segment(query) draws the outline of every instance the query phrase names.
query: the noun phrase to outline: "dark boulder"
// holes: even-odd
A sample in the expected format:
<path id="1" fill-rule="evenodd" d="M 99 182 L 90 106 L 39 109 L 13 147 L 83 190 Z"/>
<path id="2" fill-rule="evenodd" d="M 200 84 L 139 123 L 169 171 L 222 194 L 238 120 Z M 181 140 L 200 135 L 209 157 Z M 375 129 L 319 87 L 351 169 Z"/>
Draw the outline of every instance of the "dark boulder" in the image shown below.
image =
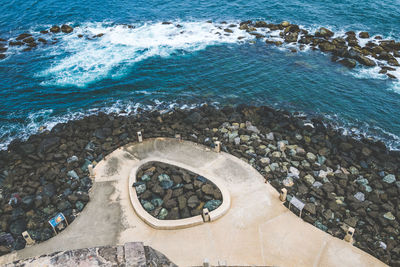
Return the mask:
<path id="1" fill-rule="evenodd" d="M 43 153 L 49 152 L 55 148 L 55 147 L 59 145 L 60 139 L 59 137 L 48 137 L 44 139 L 39 146 L 39 152 L 45 152 Z"/>
<path id="2" fill-rule="evenodd" d="M 376 66 L 376 63 L 372 60 L 364 56 L 360 55 L 359 55 L 354 58 L 361 64 L 369 67 Z"/>
<path id="3" fill-rule="evenodd" d="M 298 36 L 298 32 L 291 32 L 287 34 L 284 39 L 286 40 L 284 41 L 288 43 L 297 42 Z"/>
<path id="4" fill-rule="evenodd" d="M 53 33 L 59 33 L 61 30 L 59 26 L 55 25 L 51 27 L 49 31 Z"/>
<path id="5" fill-rule="evenodd" d="M 24 43 L 20 41 L 10 41 L 9 44 L 9 46 L 20 46 L 24 45 Z"/>
<path id="6" fill-rule="evenodd" d="M 36 40 L 32 37 L 28 37 L 28 38 L 23 39 L 23 42 L 26 43 L 32 43 Z"/>
<path id="7" fill-rule="evenodd" d="M 18 41 L 19 41 L 32 36 L 32 34 L 27 33 L 23 33 L 19 35 L 16 39 Z"/>
<path id="8" fill-rule="evenodd" d="M 320 50 L 324 52 L 330 52 L 332 51 L 337 47 L 334 45 L 330 42 L 322 42 L 324 43 L 320 43 L 319 46 Z"/>
<path id="9" fill-rule="evenodd" d="M 328 38 L 333 36 L 334 34 L 333 32 L 326 28 L 322 27 L 320 28 L 315 32 L 315 36 L 317 37 L 321 37 Z"/>
<path id="10" fill-rule="evenodd" d="M 188 124 L 195 124 L 199 123 L 202 118 L 202 117 L 199 112 L 194 112 L 192 113 L 188 116 L 185 118 L 185 122 Z"/>
<path id="11" fill-rule="evenodd" d="M 26 221 L 23 219 L 18 219 L 10 224 L 10 231 L 13 235 L 17 236 L 22 235 L 20 234 L 26 230 Z"/>
<path id="12" fill-rule="evenodd" d="M 112 135 L 112 130 L 109 128 L 100 128 L 102 129 L 98 129 L 94 132 L 94 136 L 99 139 L 104 139 Z"/>
<path id="13" fill-rule="evenodd" d="M 71 26 L 67 25 L 65 25 L 65 24 L 61 26 L 61 31 L 64 33 L 68 33 L 66 34 L 73 32 L 73 28 Z"/>
<path id="14" fill-rule="evenodd" d="M 349 68 L 352 68 L 356 67 L 356 61 L 352 59 L 343 59 L 339 61 L 337 61 L 341 64 Z"/>
<path id="15" fill-rule="evenodd" d="M 254 27 L 259 28 L 265 28 L 269 25 L 264 21 L 257 21 L 254 23 Z"/>
<path id="16" fill-rule="evenodd" d="M 367 32 L 360 32 L 359 35 L 360 38 L 366 39 L 370 37 L 369 33 Z"/>

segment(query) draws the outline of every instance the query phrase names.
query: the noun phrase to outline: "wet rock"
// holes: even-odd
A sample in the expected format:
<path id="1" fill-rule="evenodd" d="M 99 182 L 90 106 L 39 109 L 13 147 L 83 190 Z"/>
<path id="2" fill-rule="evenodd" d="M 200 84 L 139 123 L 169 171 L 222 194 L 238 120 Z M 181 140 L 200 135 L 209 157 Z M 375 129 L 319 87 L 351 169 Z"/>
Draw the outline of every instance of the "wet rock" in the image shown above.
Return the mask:
<path id="1" fill-rule="evenodd" d="M 296 32 L 291 32 L 287 34 L 284 38 L 285 42 L 289 43 L 296 42 L 297 42 L 298 37 L 298 33 Z"/>
<path id="2" fill-rule="evenodd" d="M 268 26 L 266 22 L 264 21 L 257 21 L 254 23 L 254 27 L 259 28 L 266 28 Z"/>
<path id="3" fill-rule="evenodd" d="M 320 43 L 319 46 L 320 50 L 324 52 L 331 52 L 336 49 L 336 46 L 329 42 L 322 42 L 324 43 Z"/>
<path id="4" fill-rule="evenodd" d="M 344 59 L 343 59 L 339 61 L 338 62 L 343 65 L 349 68 L 355 68 L 356 66 L 356 61 L 352 59 L 348 59 L 346 58 Z"/>
<path id="5" fill-rule="evenodd" d="M 358 55 L 354 58 L 361 64 L 369 67 L 376 66 L 376 63 L 372 60 L 366 57 L 361 55 Z"/>
<path id="6" fill-rule="evenodd" d="M 61 26 L 61 31 L 64 33 L 68 33 L 66 34 L 73 32 L 73 28 L 71 26 L 67 25 L 65 25 L 65 24 Z"/>
<path id="7" fill-rule="evenodd" d="M 328 38 L 333 36 L 334 34 L 333 32 L 326 28 L 322 27 L 320 28 L 316 31 L 314 35 L 316 36 L 314 37 L 324 37 Z"/>
<path id="8" fill-rule="evenodd" d="M 59 26 L 55 25 L 51 27 L 49 31 L 52 33 L 58 33 L 62 30 L 61 29 Z"/>
<path id="9" fill-rule="evenodd" d="M 280 25 L 283 27 L 287 27 L 291 24 L 287 21 L 283 21 L 283 23 L 282 21 Z"/>
<path id="10" fill-rule="evenodd" d="M 23 33 L 19 35 L 16 39 L 18 41 L 20 41 L 27 38 L 32 36 L 32 34 L 28 33 Z"/>
<path id="11" fill-rule="evenodd" d="M 359 35 L 359 37 L 365 39 L 370 38 L 370 36 L 368 32 L 360 32 Z"/>

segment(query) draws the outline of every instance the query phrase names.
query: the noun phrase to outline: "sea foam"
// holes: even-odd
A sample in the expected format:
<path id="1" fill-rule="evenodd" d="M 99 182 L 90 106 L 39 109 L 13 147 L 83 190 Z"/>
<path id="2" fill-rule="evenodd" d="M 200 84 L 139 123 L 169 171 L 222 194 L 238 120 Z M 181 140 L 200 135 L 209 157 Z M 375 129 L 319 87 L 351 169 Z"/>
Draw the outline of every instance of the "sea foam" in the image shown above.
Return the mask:
<path id="1" fill-rule="evenodd" d="M 121 78 L 133 64 L 155 56 L 162 57 L 168 57 L 172 55 L 183 55 L 204 49 L 209 46 L 223 44 L 240 42 L 238 37 L 245 37 L 241 40 L 252 38 L 249 34 L 235 27 L 231 27 L 232 33 L 223 32 L 229 26 L 203 22 L 177 22 L 166 25 L 159 22 L 132 26 L 101 23 L 88 23 L 76 28 L 71 35 L 59 35 L 60 41 L 53 49 L 55 56 L 53 65 L 41 72 L 38 76 L 45 78 L 41 85 L 73 86 L 82 87 L 105 78 Z M 105 34 L 100 37 L 93 37 L 100 34 Z M 80 34 L 84 36 L 79 38 Z"/>

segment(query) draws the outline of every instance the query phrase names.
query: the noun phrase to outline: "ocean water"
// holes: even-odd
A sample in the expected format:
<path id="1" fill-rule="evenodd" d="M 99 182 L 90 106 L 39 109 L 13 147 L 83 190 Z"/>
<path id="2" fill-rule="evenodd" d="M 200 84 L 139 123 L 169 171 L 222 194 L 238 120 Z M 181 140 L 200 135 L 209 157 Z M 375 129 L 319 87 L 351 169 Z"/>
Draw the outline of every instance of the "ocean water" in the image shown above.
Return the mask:
<path id="1" fill-rule="evenodd" d="M 0 149 L 4 149 L 13 138 L 27 138 L 42 126 L 50 128 L 56 124 L 98 112 L 134 112 L 139 108 L 152 109 L 189 108 L 206 103 L 218 105 L 243 103 L 258 105 L 266 105 L 322 116 L 339 127 L 344 127 L 347 133 L 362 134 L 382 139 L 393 149 L 400 149 L 400 82 L 378 74 L 379 68 L 365 68 L 361 67 L 351 70 L 331 61 L 329 55 L 309 49 L 293 53 L 285 47 L 266 46 L 265 42 L 233 27 L 233 33 L 227 36 L 223 29 L 244 20 L 264 20 L 273 24 L 286 20 L 298 24 L 311 31 L 323 26 L 333 30 L 338 36 L 349 30 L 369 32 L 371 36 L 378 35 L 400 41 L 400 1 L 311 1 L 229 1 L 129 1 L 121 0 L 57 1 L 53 0 L 31 1 L 14 0 L 5 2 L 0 6 L 0 37 L 9 40 L 24 32 L 31 32 L 35 38 L 40 36 L 55 44 L 41 45 L 27 53 L 16 47 L 9 48 L 6 59 L 0 61 Z M 66 22 L 75 28 L 71 34 L 42 35 L 38 31 Z M 391 73 L 400 78 L 400 68 Z M 278 38 L 274 32 L 262 32 L 268 35 Z M 171 21 L 171 25 L 163 25 L 162 21 Z"/>

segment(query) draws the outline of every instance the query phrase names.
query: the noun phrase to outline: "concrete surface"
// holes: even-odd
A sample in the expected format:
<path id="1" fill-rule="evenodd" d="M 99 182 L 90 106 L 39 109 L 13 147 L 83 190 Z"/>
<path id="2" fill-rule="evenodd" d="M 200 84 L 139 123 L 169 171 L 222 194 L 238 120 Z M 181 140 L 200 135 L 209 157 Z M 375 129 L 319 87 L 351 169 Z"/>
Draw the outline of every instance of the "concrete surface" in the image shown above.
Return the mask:
<path id="1" fill-rule="evenodd" d="M 188 142 L 159 138 L 144 141 L 143 143 L 128 145 L 118 149 L 109 155 L 96 166 L 94 184 L 90 194 L 91 200 L 77 219 L 65 230 L 57 236 L 47 241 L 0 259 L 0 263 L 10 260 L 20 259 L 63 250 L 109 245 L 124 244 L 132 241 L 141 242 L 161 252 L 179 266 L 200 266 L 206 257 L 213 266 L 223 260 L 229 265 L 320 266 L 385 266 L 382 262 L 349 244 L 330 235 L 303 221 L 283 206 L 279 199 L 279 193 L 270 185 L 264 183 L 264 178 L 248 164 L 226 153 L 215 153 L 202 146 Z M 215 221 L 184 229 L 174 230 L 157 230 L 144 223 L 135 213 L 130 202 L 128 178 L 131 170 L 146 158 L 163 158 L 172 163 L 183 164 L 199 172 L 216 176 L 226 185 L 231 197 L 231 208 L 224 216 Z"/>

